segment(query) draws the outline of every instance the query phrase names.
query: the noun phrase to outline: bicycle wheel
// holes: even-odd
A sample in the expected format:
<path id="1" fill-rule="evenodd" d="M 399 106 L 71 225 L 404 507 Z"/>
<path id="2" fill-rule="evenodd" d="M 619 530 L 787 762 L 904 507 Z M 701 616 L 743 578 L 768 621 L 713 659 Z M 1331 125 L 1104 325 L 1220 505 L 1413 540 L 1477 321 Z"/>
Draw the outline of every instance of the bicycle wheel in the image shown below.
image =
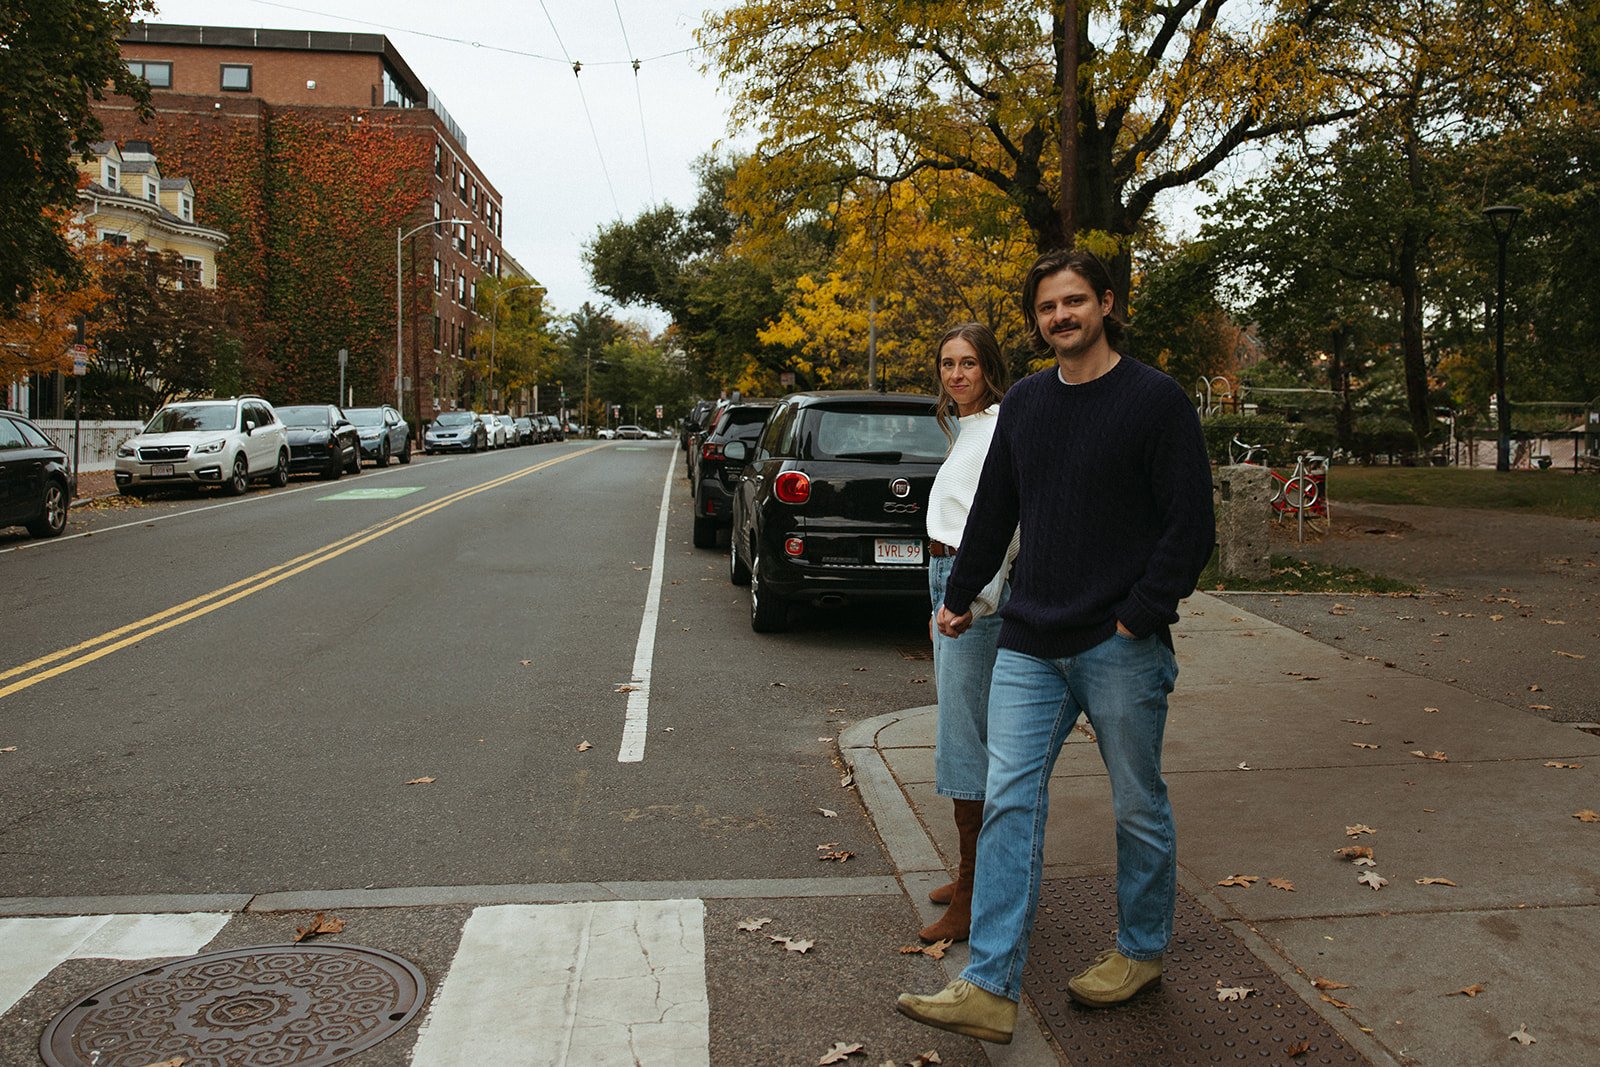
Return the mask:
<path id="1" fill-rule="evenodd" d="M 1317 486 L 1307 477 L 1293 477 L 1286 481 L 1282 488 L 1282 496 L 1285 506 L 1291 510 L 1307 510 L 1313 507 L 1318 497 Z"/>

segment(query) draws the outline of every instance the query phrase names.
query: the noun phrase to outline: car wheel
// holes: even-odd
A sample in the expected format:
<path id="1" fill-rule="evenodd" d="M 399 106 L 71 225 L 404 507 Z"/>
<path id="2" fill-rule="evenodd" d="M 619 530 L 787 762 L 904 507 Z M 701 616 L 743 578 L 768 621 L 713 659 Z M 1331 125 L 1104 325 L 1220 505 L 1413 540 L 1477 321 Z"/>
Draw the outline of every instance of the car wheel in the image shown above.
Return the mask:
<path id="1" fill-rule="evenodd" d="M 348 472 L 352 474 L 360 474 L 361 470 L 361 466 L 360 449 L 358 444 L 353 448 Z"/>
<path id="2" fill-rule="evenodd" d="M 749 568 L 745 566 L 740 557 L 738 549 L 741 538 L 736 525 L 730 533 L 729 564 L 729 581 L 735 586 L 746 586 L 750 584 L 752 576 Z"/>
<path id="3" fill-rule="evenodd" d="M 244 494 L 248 487 L 249 478 L 247 462 L 244 455 L 240 454 L 235 457 L 230 478 L 223 484 L 223 490 L 226 495 L 237 496 Z"/>
<path id="4" fill-rule="evenodd" d="M 376 466 L 382 468 L 388 466 L 390 461 L 390 447 L 386 438 L 380 448 L 379 454 L 376 460 Z"/>
<path id="5" fill-rule="evenodd" d="M 289 480 L 289 456 L 287 450 L 280 450 L 277 463 L 270 478 L 270 485 L 277 488 L 287 487 Z"/>
<path id="6" fill-rule="evenodd" d="M 411 460 L 412 454 L 411 441 L 408 437 L 398 458 L 401 464 L 408 464 Z"/>
<path id="7" fill-rule="evenodd" d="M 322 473 L 322 479 L 327 480 L 338 480 L 343 474 L 343 459 L 337 451 L 329 452 L 328 462 Z"/>
<path id="8" fill-rule="evenodd" d="M 70 501 L 66 487 L 63 482 L 52 479 L 46 482 L 42 498 L 40 516 L 35 520 L 26 524 L 27 531 L 35 537 L 47 538 L 59 536 L 66 528 Z"/>
<path id="9" fill-rule="evenodd" d="M 749 584 L 751 612 L 751 627 L 754 632 L 763 633 L 783 632 L 787 627 L 788 605 L 780 598 L 763 589 L 759 566 L 759 553 L 750 561 L 751 579 Z"/>
<path id="10" fill-rule="evenodd" d="M 119 495 L 131 498 L 142 498 L 145 494 L 144 489 L 130 485 L 118 485 L 118 491 Z"/>
<path id="11" fill-rule="evenodd" d="M 717 525 L 714 519 L 697 514 L 693 520 L 692 541 L 695 548 L 716 548 Z M 697 499 L 696 504 L 696 512 L 702 510 Z"/>
<path id="12" fill-rule="evenodd" d="M 469 450 L 470 453 L 475 454 L 479 451 L 479 440 L 476 434 L 473 436 Z"/>

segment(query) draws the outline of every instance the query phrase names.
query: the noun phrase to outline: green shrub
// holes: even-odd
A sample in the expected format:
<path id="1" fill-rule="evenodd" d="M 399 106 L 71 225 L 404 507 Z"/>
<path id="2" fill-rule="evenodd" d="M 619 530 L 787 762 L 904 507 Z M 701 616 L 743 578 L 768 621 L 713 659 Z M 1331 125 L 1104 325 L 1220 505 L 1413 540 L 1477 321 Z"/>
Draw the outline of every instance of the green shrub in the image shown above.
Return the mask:
<path id="1" fill-rule="evenodd" d="M 1282 464 L 1291 462 L 1295 449 L 1293 445 L 1293 427 L 1286 420 L 1273 416 L 1248 415 L 1220 413 L 1201 420 L 1208 453 L 1213 462 L 1223 464 L 1229 463 L 1229 444 L 1235 435 L 1248 444 L 1265 446 L 1267 463 Z"/>

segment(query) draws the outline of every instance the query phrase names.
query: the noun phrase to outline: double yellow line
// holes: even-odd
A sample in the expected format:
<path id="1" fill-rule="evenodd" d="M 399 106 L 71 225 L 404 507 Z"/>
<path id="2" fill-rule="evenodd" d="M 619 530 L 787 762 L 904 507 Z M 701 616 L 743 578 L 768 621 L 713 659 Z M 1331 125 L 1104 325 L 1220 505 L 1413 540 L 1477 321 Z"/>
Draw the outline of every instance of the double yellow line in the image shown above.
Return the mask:
<path id="1" fill-rule="evenodd" d="M 0 671 L 0 699 L 96 661 L 160 633 L 202 617 L 338 557 L 456 503 L 606 446 L 596 445 L 546 461 L 425 503 L 309 552 L 149 616 L 4 671 Z"/>

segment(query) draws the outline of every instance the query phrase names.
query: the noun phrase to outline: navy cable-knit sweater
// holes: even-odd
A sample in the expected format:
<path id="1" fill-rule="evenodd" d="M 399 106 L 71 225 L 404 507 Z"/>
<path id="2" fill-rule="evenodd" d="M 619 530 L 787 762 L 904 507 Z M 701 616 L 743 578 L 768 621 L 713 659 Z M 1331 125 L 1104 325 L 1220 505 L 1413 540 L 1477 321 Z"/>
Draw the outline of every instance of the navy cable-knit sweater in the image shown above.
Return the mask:
<path id="1" fill-rule="evenodd" d="M 1177 603 L 1193 590 L 1215 542 L 1211 471 L 1197 414 L 1181 387 L 1165 374 L 1124 355 L 1106 374 L 1083 384 L 1065 385 L 1054 365 L 1020 381 L 1007 392 L 947 588 L 944 606 L 961 615 L 1000 565 L 1020 521 L 1021 544 L 1011 577 L 1011 596 L 1004 608 L 999 646 L 1047 659 L 1071 656 L 1110 638 L 1119 619 L 1138 638 L 1155 634 L 1171 647 L 1170 625 L 1177 620 Z"/>

